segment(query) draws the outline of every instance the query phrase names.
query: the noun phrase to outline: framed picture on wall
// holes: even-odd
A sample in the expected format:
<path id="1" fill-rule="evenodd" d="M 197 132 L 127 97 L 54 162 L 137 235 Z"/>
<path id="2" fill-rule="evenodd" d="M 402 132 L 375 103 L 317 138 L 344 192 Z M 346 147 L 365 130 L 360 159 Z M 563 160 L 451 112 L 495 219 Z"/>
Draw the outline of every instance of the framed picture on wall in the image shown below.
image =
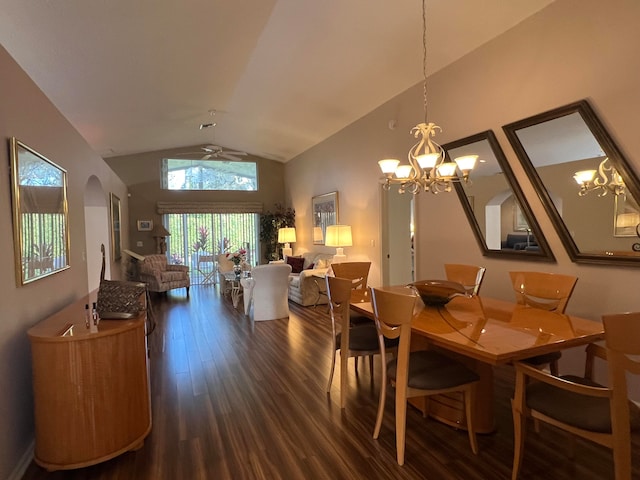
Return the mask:
<path id="1" fill-rule="evenodd" d="M 517 202 L 514 205 L 514 212 L 513 231 L 528 231 L 530 228 L 521 208 Z"/>
<path id="2" fill-rule="evenodd" d="M 114 194 L 110 192 L 110 210 L 111 226 L 112 256 L 112 260 L 117 260 L 121 258 L 121 216 L 120 199 Z"/>
<path id="3" fill-rule="evenodd" d="M 339 220 L 338 215 L 339 208 L 338 199 L 338 191 L 312 197 L 313 230 L 312 234 L 313 244 L 320 245 L 324 245 L 324 239 L 326 236 L 326 226 L 338 224 Z"/>
<path id="4" fill-rule="evenodd" d="M 151 231 L 153 228 L 153 221 L 149 220 L 138 220 L 137 223 L 137 227 L 138 231 Z"/>

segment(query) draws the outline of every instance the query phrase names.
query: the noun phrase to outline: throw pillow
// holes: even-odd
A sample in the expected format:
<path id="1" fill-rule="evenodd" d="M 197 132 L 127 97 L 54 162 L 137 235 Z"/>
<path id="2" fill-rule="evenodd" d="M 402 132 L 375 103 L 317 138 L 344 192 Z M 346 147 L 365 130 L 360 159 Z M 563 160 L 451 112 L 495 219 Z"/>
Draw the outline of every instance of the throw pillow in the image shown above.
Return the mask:
<path id="1" fill-rule="evenodd" d="M 316 263 L 316 267 L 320 269 L 329 267 L 325 259 L 318 259 Z"/>
<path id="2" fill-rule="evenodd" d="M 288 263 L 292 268 L 292 273 L 298 273 L 302 272 L 304 263 L 304 258 L 302 257 L 298 257 L 288 256 L 286 259 L 286 263 Z"/>
<path id="3" fill-rule="evenodd" d="M 313 269 L 314 267 L 314 263 L 312 263 L 305 269 Z"/>

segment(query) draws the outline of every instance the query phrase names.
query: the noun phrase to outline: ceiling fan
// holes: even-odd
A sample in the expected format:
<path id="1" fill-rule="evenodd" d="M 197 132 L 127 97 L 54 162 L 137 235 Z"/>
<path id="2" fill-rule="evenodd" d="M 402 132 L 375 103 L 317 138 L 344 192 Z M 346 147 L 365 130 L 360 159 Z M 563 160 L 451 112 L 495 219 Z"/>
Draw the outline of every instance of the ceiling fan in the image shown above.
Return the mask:
<path id="1" fill-rule="evenodd" d="M 178 156 L 186 156 L 203 155 L 199 160 L 205 160 L 222 158 L 233 161 L 243 161 L 239 156 L 246 156 L 248 153 L 241 151 L 236 151 L 226 150 L 222 147 L 214 144 L 210 144 L 202 147 L 200 152 L 190 152 L 175 154 Z M 202 123 L 199 127 L 200 130 L 212 128 L 215 136 L 215 128 L 217 124 L 214 119 L 217 112 L 214 108 L 208 112 L 212 119 L 212 121 L 208 123 Z"/>
<path id="2" fill-rule="evenodd" d="M 201 151 L 195 152 L 178 153 L 176 156 L 189 156 L 202 155 L 201 160 L 217 159 L 221 158 L 233 161 L 242 161 L 241 156 L 246 156 L 248 153 L 241 151 L 236 151 L 226 150 L 220 146 L 211 144 L 200 147 Z"/>

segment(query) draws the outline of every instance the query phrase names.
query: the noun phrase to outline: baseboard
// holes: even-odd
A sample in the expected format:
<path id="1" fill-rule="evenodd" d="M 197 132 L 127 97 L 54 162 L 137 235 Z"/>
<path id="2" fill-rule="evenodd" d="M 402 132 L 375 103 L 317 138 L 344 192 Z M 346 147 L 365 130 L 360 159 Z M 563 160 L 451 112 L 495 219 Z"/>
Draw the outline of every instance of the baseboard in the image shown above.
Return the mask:
<path id="1" fill-rule="evenodd" d="M 34 453 L 35 441 L 32 441 L 29 445 L 11 474 L 9 476 L 7 480 L 21 480 L 32 461 Z"/>

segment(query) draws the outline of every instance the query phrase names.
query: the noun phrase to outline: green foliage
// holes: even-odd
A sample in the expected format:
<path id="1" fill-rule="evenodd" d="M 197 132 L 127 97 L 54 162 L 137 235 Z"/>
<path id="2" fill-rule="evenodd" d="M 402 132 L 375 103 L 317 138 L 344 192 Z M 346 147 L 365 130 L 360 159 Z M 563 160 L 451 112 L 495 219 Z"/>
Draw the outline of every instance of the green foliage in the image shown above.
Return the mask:
<path id="1" fill-rule="evenodd" d="M 278 232 L 279 228 L 288 227 L 295 227 L 295 210 L 288 208 L 284 208 L 280 203 L 275 203 L 275 212 L 267 211 L 260 216 L 260 239 L 264 248 L 265 256 L 266 261 L 278 260 Z"/>

